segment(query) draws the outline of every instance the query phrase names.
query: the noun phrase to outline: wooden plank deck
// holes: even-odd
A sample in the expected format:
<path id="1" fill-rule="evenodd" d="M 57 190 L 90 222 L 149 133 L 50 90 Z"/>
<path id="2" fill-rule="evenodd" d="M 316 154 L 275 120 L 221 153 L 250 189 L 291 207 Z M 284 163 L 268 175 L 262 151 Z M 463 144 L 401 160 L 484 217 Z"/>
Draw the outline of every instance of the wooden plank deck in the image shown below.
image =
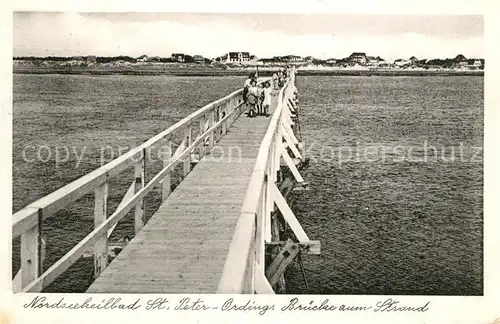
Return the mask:
<path id="1" fill-rule="evenodd" d="M 260 144 L 266 132 L 271 117 L 258 116 L 250 119 L 244 114 L 237 119 L 229 130 L 216 145 L 195 167 L 161 206 L 142 229 L 89 288 L 87 293 L 215 293 L 221 276 L 228 250 L 258 152 Z"/>

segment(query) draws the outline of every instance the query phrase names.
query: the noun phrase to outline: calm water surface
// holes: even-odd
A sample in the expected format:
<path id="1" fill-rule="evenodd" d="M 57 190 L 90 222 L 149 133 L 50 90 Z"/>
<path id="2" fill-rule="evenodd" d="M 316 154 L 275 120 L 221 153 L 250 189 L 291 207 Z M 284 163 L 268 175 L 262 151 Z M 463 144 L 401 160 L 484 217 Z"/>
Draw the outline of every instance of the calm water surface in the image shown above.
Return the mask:
<path id="1" fill-rule="evenodd" d="M 297 76 L 301 109 L 300 122 L 310 166 L 302 173 L 311 186 L 309 191 L 294 192 L 294 210 L 310 238 L 322 242 L 322 256 L 304 256 L 304 266 L 311 293 L 340 294 L 453 294 L 482 295 L 482 212 L 482 151 L 475 157 L 483 141 L 483 77 L 365 77 Z M 48 75 L 14 75 L 13 156 L 13 212 L 100 166 L 102 157 L 118 156 L 118 150 L 135 146 L 204 105 L 236 89 L 244 81 L 239 77 L 89 76 Z M 44 223 L 47 239 L 47 257 L 44 267 L 48 267 L 81 240 L 93 227 L 93 197 L 88 195 Z M 84 292 L 88 285 L 93 260 L 81 259 L 46 290 L 62 292 Z M 113 210 L 118 204 L 132 178 L 131 174 L 110 183 L 109 210 Z M 299 267 L 295 264 L 288 275 L 289 293 L 307 293 Z M 119 224 L 111 239 L 117 239 L 134 232 L 130 217 Z M 146 203 L 148 217 L 158 206 L 159 192 L 155 191 Z M 19 267 L 18 241 L 14 240 L 14 270 Z M 66 160 L 56 165 L 56 152 Z M 160 168 L 160 164 L 152 166 L 151 174 Z"/>
<path id="2" fill-rule="evenodd" d="M 295 195 L 294 209 L 310 238 L 321 240 L 322 255 L 304 257 L 305 272 L 312 293 L 373 294 L 449 294 L 482 295 L 483 269 L 482 265 L 483 187 L 482 145 L 483 141 L 483 77 L 305 77 L 299 79 L 302 133 L 311 162 L 303 176 L 310 184 L 310 191 L 303 191 Z M 289 280 L 291 293 L 307 293 L 299 268 L 295 267 Z"/>

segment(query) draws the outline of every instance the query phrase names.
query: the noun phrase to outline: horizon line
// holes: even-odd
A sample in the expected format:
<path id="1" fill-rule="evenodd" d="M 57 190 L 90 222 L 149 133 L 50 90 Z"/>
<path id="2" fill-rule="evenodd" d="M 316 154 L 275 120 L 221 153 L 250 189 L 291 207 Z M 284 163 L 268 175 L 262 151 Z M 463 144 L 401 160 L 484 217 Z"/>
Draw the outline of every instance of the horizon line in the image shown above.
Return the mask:
<path id="1" fill-rule="evenodd" d="M 12 59 L 25 57 L 34 58 L 44 58 L 55 57 L 64 58 L 87 57 L 92 57 L 92 56 L 105 58 L 122 57 L 138 58 L 144 55 L 151 57 L 169 58 L 176 54 L 180 54 L 192 56 L 200 55 L 204 58 L 208 58 L 215 59 L 220 57 L 229 53 L 241 53 L 237 51 L 231 52 L 225 52 L 218 56 L 213 57 L 209 56 L 205 56 L 201 54 L 192 54 L 183 53 L 179 51 L 179 52 L 172 53 L 168 56 L 156 55 L 143 53 L 143 54 L 136 56 L 124 54 L 112 55 L 102 55 L 90 54 L 72 55 L 68 56 L 64 55 L 57 55 L 57 54 L 45 56 L 31 55 L 13 55 Z M 321 57 L 310 55 L 303 56 L 294 54 L 286 54 L 284 55 L 262 56 L 253 55 L 259 59 L 269 59 L 281 57 L 292 56 L 297 56 L 302 58 L 311 57 L 315 59 Z M 365 54 L 368 57 L 379 57 L 383 59 L 382 55 L 368 55 L 367 52 L 355 51 L 350 54 L 359 53 Z M 462 53 L 459 53 L 454 56 L 450 57 L 444 57 L 444 59 L 455 58 L 461 55 L 466 58 L 470 58 Z M 328 59 L 342 59 L 349 58 L 349 56 L 344 57 L 340 58 L 338 57 L 328 56 Z M 443 57 L 432 57 L 428 56 L 424 59 L 443 59 Z M 410 55 L 409 58 L 414 57 L 418 57 L 414 55 Z M 479 59 L 484 57 L 469 57 Z M 251 52 L 243 51 L 248 53 L 252 56 Z"/>

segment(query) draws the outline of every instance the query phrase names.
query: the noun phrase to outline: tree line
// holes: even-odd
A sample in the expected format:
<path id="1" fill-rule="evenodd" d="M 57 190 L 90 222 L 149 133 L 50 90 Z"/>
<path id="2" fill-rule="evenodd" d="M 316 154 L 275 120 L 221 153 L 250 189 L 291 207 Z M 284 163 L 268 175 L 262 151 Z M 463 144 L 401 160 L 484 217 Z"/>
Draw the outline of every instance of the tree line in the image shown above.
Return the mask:
<path id="1" fill-rule="evenodd" d="M 82 56 L 67 57 L 59 56 L 49 56 L 45 57 L 29 56 L 22 56 L 18 57 L 14 57 L 14 60 L 37 61 L 48 61 L 63 62 L 72 61 L 76 59 L 87 61 L 91 60 L 89 56 L 84 57 Z M 122 60 L 123 61 L 134 63 L 137 61 L 135 58 L 127 56 L 103 57 L 97 56 L 94 60 L 98 63 L 109 63 L 109 62 Z"/>
<path id="2" fill-rule="evenodd" d="M 71 56 L 73 57 L 53 56 L 41 57 L 35 56 L 19 56 L 14 58 L 14 60 L 19 60 L 37 62 L 46 61 L 61 62 L 65 62 L 77 60 L 89 62 L 102 63 L 108 63 L 118 61 L 123 61 L 133 63 L 137 63 L 137 58 L 132 57 L 128 56 L 115 56 L 111 57 L 99 56 Z M 171 57 L 160 57 L 156 56 L 154 57 L 149 57 L 148 61 L 154 62 L 171 63 L 178 62 L 175 58 Z M 184 55 L 184 63 L 194 63 L 195 61 L 194 57 L 190 55 Z M 211 61 L 205 57 L 205 63 L 209 63 Z"/>

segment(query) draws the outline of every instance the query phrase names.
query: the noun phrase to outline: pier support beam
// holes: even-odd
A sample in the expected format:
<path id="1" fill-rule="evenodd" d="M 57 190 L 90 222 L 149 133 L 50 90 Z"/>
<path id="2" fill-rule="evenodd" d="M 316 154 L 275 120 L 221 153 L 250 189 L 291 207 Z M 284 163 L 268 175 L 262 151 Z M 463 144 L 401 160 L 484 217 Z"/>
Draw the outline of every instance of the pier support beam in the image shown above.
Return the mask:
<path id="1" fill-rule="evenodd" d="M 304 253 L 309 254 L 316 255 L 320 255 L 321 246 L 320 241 L 306 241 L 304 242 L 295 242 L 300 248 Z M 270 248 L 281 247 L 281 248 L 285 246 L 287 242 L 288 241 L 281 241 L 277 242 L 270 242 L 266 243 L 266 249 Z"/>
<path id="2" fill-rule="evenodd" d="M 281 248 L 276 257 L 271 263 L 266 271 L 266 276 L 271 286 L 275 286 L 279 282 L 280 278 L 284 273 L 288 265 L 293 261 L 300 251 L 299 246 L 291 240 L 289 239 L 283 247 Z"/>
<path id="3" fill-rule="evenodd" d="M 282 124 L 283 133 L 287 146 L 290 148 L 293 153 L 295 157 L 301 160 L 303 159 L 301 154 L 298 149 L 296 145 L 293 141 L 291 136 L 286 128 Z"/>
<path id="4" fill-rule="evenodd" d="M 298 183 L 302 183 L 305 181 L 304 180 L 300 174 L 294 162 L 289 155 L 285 147 L 282 144 L 281 149 L 281 155 L 283 156 L 284 160 Z"/>
<path id="5" fill-rule="evenodd" d="M 305 242 L 310 240 L 300 224 L 285 200 L 281 193 L 274 184 L 272 187 L 272 192 L 273 198 L 275 202 L 283 216 L 285 220 L 289 225 L 292 230 L 299 241 L 300 242 Z"/>

